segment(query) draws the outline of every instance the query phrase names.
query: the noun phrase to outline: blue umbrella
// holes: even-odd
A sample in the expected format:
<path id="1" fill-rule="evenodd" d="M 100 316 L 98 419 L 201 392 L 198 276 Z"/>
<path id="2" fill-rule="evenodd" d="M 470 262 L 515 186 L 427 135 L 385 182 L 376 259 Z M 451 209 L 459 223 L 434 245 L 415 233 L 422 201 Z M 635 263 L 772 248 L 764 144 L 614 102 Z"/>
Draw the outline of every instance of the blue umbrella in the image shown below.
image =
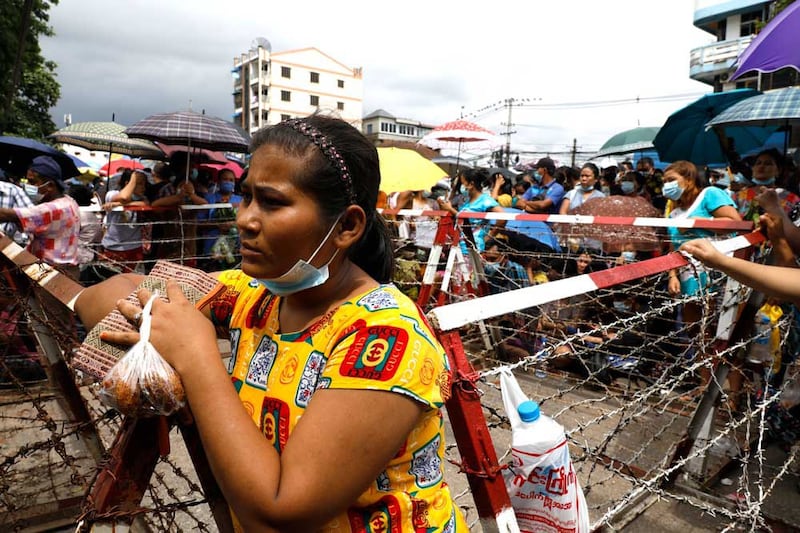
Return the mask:
<path id="1" fill-rule="evenodd" d="M 655 137 L 653 143 L 661 160 L 671 162 L 679 160 L 687 160 L 699 165 L 713 165 L 726 164 L 732 156 L 734 150 L 740 154 L 761 147 L 776 128 L 744 127 L 736 127 L 724 130 L 732 145 L 723 147 L 717 132 L 708 129 L 706 125 L 709 121 L 735 104 L 760 95 L 759 91 L 751 89 L 738 89 L 725 92 L 707 94 L 695 101 L 670 115 Z"/>
<path id="2" fill-rule="evenodd" d="M 800 87 L 788 87 L 781 89 L 767 92 L 739 102 L 720 113 L 708 122 L 707 127 L 724 126 L 726 133 L 731 126 L 781 126 L 794 125 L 800 123 Z"/>
<path id="3" fill-rule="evenodd" d="M 19 176 L 23 177 L 33 158 L 42 155 L 50 156 L 60 165 L 63 180 L 80 174 L 75 164 L 69 155 L 41 142 L 32 139 L 10 136 L 0 136 L 0 167 L 10 171 Z"/>

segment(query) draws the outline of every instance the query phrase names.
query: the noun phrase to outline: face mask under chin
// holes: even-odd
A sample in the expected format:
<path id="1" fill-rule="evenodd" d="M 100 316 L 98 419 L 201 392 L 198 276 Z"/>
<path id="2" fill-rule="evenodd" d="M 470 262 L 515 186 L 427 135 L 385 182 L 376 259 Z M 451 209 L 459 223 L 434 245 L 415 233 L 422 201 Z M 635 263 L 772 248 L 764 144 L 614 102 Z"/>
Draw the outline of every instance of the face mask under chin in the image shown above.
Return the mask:
<path id="1" fill-rule="evenodd" d="M 322 267 L 314 267 L 311 263 L 330 237 L 339 222 L 340 216 L 334 222 L 316 249 L 307 260 L 300 259 L 288 270 L 276 278 L 260 278 L 256 280 L 272 293 L 278 296 L 286 296 L 324 284 L 329 279 L 329 266 L 338 253 L 338 248 Z"/>

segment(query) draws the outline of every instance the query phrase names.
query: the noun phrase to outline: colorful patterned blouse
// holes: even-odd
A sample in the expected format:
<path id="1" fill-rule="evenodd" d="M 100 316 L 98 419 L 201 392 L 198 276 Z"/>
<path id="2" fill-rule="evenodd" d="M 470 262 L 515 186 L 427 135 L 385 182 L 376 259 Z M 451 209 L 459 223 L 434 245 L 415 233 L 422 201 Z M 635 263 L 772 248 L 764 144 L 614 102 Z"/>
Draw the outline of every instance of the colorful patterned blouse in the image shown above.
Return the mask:
<path id="1" fill-rule="evenodd" d="M 219 331 L 229 331 L 232 353 L 228 371 L 244 406 L 267 439 L 281 453 L 316 389 L 368 389 L 389 391 L 408 396 L 426 406 L 425 412 L 401 449 L 388 466 L 348 510 L 321 529 L 327 532 L 467 532 L 467 527 L 443 479 L 444 432 L 441 408 L 449 394 L 450 378 L 446 356 L 415 304 L 392 285 L 383 285 L 345 303 L 322 318 L 306 330 L 298 333 L 279 333 L 278 313 L 280 298 L 270 294 L 256 281 L 239 271 L 226 271 L 218 277 L 226 287 L 224 291 L 216 291 L 210 302 L 212 319 Z"/>

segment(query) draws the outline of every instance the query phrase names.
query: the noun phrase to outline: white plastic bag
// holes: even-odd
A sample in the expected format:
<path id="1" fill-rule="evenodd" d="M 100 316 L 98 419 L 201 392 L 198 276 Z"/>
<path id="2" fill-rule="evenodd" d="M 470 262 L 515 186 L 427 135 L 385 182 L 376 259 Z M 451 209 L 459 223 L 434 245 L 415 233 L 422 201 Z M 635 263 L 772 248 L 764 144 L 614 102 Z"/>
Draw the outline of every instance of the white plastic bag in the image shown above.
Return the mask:
<path id="1" fill-rule="evenodd" d="M 551 533 L 588 533 L 590 526 L 586 502 L 571 461 L 563 428 L 549 417 L 542 415 L 534 422 L 523 422 L 517 407 L 529 400 L 522 390 L 511 371 L 505 368 L 501 373 L 501 389 L 504 406 L 512 428 L 512 462 L 504 472 L 505 483 L 521 532 Z"/>
<path id="2" fill-rule="evenodd" d="M 101 384 L 100 398 L 107 404 L 127 416 L 140 417 L 172 414 L 185 405 L 185 393 L 181 380 L 177 373 L 162 357 L 149 341 L 151 322 L 151 308 L 158 294 L 154 293 L 143 308 L 140 332 L 140 339 L 108 372 Z"/>

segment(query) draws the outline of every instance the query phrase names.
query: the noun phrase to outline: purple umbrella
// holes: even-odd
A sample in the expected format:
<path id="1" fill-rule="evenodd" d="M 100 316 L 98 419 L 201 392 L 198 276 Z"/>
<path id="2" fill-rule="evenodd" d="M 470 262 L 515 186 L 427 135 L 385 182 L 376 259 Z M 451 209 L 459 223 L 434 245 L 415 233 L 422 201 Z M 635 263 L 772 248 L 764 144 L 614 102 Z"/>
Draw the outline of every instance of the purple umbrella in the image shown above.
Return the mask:
<path id="1" fill-rule="evenodd" d="M 800 28 L 800 2 L 793 2 L 768 23 L 744 51 L 738 59 L 738 67 L 730 80 L 734 80 L 744 74 L 754 70 L 763 73 L 769 73 L 785 68 L 790 67 L 800 71 Z"/>

